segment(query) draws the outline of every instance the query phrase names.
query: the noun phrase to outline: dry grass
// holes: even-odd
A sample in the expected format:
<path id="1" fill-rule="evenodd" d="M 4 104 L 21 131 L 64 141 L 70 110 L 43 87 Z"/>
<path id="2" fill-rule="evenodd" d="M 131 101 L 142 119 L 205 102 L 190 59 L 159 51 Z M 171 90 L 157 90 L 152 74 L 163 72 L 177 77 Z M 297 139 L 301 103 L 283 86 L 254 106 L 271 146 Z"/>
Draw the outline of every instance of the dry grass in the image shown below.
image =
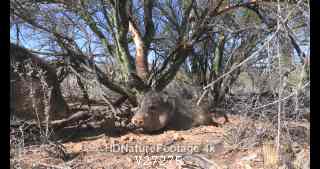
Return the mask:
<path id="1" fill-rule="evenodd" d="M 269 142 L 265 143 L 264 143 L 262 147 L 262 151 L 264 167 L 266 168 L 275 169 L 278 167 L 279 163 L 279 157 L 277 152 L 276 147 L 273 143 Z"/>

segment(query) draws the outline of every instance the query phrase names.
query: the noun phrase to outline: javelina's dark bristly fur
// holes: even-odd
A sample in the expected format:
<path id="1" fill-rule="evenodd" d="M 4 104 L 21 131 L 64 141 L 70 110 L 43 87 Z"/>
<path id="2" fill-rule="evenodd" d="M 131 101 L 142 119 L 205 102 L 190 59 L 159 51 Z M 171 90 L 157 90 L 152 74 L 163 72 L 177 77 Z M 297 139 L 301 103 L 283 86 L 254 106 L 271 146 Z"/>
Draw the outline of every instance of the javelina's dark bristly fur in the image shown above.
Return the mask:
<path id="1" fill-rule="evenodd" d="M 193 126 L 206 125 L 218 125 L 212 119 L 211 115 L 209 113 L 209 107 L 205 104 L 197 106 L 194 98 L 193 93 L 186 93 L 189 89 L 180 88 L 169 86 L 163 91 L 159 92 L 151 90 L 145 93 L 140 101 L 140 105 L 134 115 L 131 121 L 135 125 L 142 128 L 146 131 L 158 131 L 165 128 L 169 129 L 178 130 L 182 130 L 189 129 Z"/>

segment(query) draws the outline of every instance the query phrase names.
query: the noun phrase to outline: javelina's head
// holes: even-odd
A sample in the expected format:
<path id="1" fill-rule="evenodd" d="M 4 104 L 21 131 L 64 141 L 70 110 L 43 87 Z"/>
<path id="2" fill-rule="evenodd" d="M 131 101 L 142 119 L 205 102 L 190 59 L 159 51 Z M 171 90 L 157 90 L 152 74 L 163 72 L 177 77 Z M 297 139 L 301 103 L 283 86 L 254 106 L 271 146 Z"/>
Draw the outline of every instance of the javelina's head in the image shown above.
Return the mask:
<path id="1" fill-rule="evenodd" d="M 168 123 L 172 116 L 174 110 L 174 106 L 173 105 L 170 101 L 168 95 L 162 92 L 148 91 L 150 92 L 145 93 L 139 101 L 140 101 L 139 106 L 135 111 L 135 115 L 133 117 L 131 121 L 136 127 L 143 128 L 144 131 L 156 131 L 161 129 L 165 127 Z"/>

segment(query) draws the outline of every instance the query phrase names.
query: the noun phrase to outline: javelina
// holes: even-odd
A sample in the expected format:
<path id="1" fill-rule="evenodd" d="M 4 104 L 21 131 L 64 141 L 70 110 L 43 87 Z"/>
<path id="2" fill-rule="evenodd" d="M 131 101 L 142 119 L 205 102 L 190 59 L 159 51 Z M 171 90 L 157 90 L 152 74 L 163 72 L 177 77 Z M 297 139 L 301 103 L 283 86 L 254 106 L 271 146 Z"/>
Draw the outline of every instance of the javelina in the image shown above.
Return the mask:
<path id="1" fill-rule="evenodd" d="M 192 102 L 185 103 L 181 101 L 183 98 L 169 96 L 166 92 L 149 91 L 143 95 L 141 100 L 140 105 L 137 109 L 131 121 L 136 127 L 143 128 L 144 131 L 150 132 L 154 131 L 158 131 L 165 128 L 169 129 L 178 130 L 183 130 L 191 128 L 192 126 L 205 125 L 213 125 L 217 126 L 217 123 L 214 122 L 205 107 L 201 106 L 196 106 L 195 103 L 190 103 Z"/>
<path id="2" fill-rule="evenodd" d="M 10 44 L 10 57 L 11 61 L 10 70 L 10 105 L 11 113 L 18 117 L 22 119 L 28 120 L 33 119 L 38 119 L 42 122 L 49 119 L 49 114 L 51 120 L 59 119 L 67 116 L 68 106 L 65 101 L 63 97 L 61 92 L 60 87 L 56 74 L 55 69 L 42 59 L 32 54 L 28 50 L 14 44 Z"/>

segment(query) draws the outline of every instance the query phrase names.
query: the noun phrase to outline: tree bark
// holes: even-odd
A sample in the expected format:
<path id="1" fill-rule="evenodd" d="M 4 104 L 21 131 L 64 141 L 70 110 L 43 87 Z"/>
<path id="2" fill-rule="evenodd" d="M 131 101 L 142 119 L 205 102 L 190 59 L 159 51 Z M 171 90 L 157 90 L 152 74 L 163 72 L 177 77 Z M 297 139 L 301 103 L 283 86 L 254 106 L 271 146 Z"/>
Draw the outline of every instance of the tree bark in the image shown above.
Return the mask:
<path id="1" fill-rule="evenodd" d="M 27 50 L 21 47 L 11 43 L 10 46 L 10 53 L 11 65 L 10 80 L 13 82 L 10 85 L 12 91 L 10 97 L 10 105 L 12 109 L 19 116 L 23 118 L 35 118 L 34 114 L 32 114 L 35 110 L 34 108 L 38 109 L 41 117 L 48 118 L 43 116 L 51 115 L 51 119 L 62 117 L 66 117 L 69 110 L 68 106 L 64 99 L 60 89 L 60 84 L 59 84 L 55 69 L 42 59 L 36 56 Z M 30 103 L 33 98 L 35 101 L 35 107 Z M 35 98 L 30 97 L 34 94 Z M 45 80 L 42 83 L 42 77 Z M 28 85 L 29 81 L 32 86 Z"/>

